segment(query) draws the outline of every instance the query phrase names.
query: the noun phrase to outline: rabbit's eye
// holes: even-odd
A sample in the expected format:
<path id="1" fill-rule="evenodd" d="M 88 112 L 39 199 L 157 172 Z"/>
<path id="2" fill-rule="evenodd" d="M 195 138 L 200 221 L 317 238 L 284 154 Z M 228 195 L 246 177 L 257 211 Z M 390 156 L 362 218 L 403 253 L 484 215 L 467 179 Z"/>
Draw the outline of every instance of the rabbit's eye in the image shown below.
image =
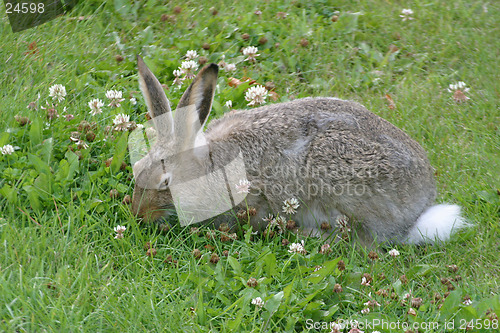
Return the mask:
<path id="1" fill-rule="evenodd" d="M 160 181 L 158 185 L 158 190 L 162 191 L 167 189 L 171 182 L 171 174 L 169 173 L 164 173 L 161 177 Z"/>

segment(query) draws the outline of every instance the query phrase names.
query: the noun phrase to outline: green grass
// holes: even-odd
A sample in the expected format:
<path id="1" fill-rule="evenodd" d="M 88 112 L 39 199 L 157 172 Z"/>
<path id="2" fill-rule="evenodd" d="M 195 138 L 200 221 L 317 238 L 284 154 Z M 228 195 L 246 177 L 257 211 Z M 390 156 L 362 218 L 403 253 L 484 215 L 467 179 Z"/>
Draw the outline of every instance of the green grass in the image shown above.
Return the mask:
<path id="1" fill-rule="evenodd" d="M 13 155 L 0 155 L 0 331 L 54 331 L 316 331 L 307 323 L 384 318 L 388 322 L 439 323 L 438 328 L 420 328 L 420 332 L 457 332 L 464 321 L 475 319 L 473 331 L 495 332 L 477 327 L 500 312 L 499 285 L 500 129 L 498 52 L 500 48 L 499 5 L 492 1 L 355 1 L 221 1 L 206 6 L 198 2 L 136 1 L 82 1 L 73 12 L 38 27 L 13 34 L 4 10 L 0 16 L 0 147 L 7 144 L 18 147 Z M 226 110 L 224 103 L 231 99 L 235 108 L 245 108 L 244 86 L 236 89 L 227 86 L 228 77 L 250 77 L 262 84 L 273 81 L 281 101 L 308 96 L 332 96 L 355 100 L 407 132 L 426 149 L 437 176 L 440 202 L 458 203 L 473 226 L 444 244 L 419 246 L 397 245 L 401 255 L 393 259 L 384 248 L 373 247 L 380 259 L 371 261 L 366 250 L 353 241 L 335 243 L 330 254 L 320 254 L 321 239 L 305 239 L 306 255 L 290 255 L 281 240 L 299 241 L 293 233 L 270 239 L 239 230 L 237 242 L 208 239 L 204 228 L 198 236 L 179 226 L 164 232 L 137 224 L 122 199 L 133 190 L 131 166 L 120 169 L 121 160 L 128 163 L 122 134 L 110 136 L 104 131 L 118 113 L 126 113 L 139 124 L 145 121 L 146 108 L 138 90 L 135 55 L 139 53 L 168 90 L 167 95 L 175 106 L 185 88 L 172 87 L 173 70 L 180 66 L 184 53 L 192 48 L 212 61 L 238 63 L 236 72 L 229 74 L 221 70 L 212 115 L 219 118 Z M 68 96 L 56 107 L 60 115 L 72 113 L 76 118 L 47 121 L 44 107 L 49 99 L 49 87 L 56 83 L 65 85 Z M 123 91 L 126 99 L 120 108 L 103 107 L 104 113 L 91 117 L 87 103 L 95 97 L 106 101 L 105 92 L 113 88 Z M 78 150 L 69 137 L 84 120 L 95 123 L 95 138 L 86 149 Z M 446 87 L 461 80 L 470 87 L 467 103 L 456 103 Z M 260 55 L 256 64 L 245 63 L 240 48 L 257 45 Z M 414 20 L 403 22 L 399 16 L 403 8 L 412 8 Z M 362 315 L 367 300 L 377 300 L 381 305 Z M 114 239 L 116 225 L 127 226 L 123 239 Z M 420 308 L 402 297 L 411 291 L 411 298 L 423 298 Z M 20 127 L 13 116 L 27 116 L 32 123 Z M 267 303 L 260 311 L 250 302 L 259 296 Z M 359 284 L 364 273 L 374 277 L 370 287 Z M 365 328 L 365 331 L 402 332 L 406 329 Z M 436 293 L 442 297 L 449 289 L 453 289 L 444 302 L 433 300 Z M 146 255 L 148 241 L 156 250 L 156 256 Z M 256 287 L 246 286 L 251 276 L 259 280 Z M 221 258 L 216 264 L 209 262 L 213 252 Z M 455 320 L 455 328 L 446 330 L 443 324 Z M 201 249 L 201 259 L 193 258 L 192 250 Z M 473 300 L 469 307 L 461 303 L 467 295 Z M 289 13 L 285 19 L 275 18 L 279 11 Z M 338 270 L 338 260 L 345 261 L 346 270 Z M 386 94 L 393 99 L 396 107 L 390 109 Z M 119 191 L 117 199 L 108 195 L 113 188 Z M 332 292 L 336 283 L 342 286 L 342 293 Z M 28 45 L 35 42 L 36 51 L 30 55 Z M 458 265 L 458 272 L 450 271 L 447 265 Z M 115 162 L 108 167 L 104 162 L 113 156 Z M 202 43 L 210 43 L 210 51 L 202 50 Z M 129 96 L 137 97 L 137 105 L 130 104 Z M 375 293 L 387 289 L 388 298 Z M 301 39 L 308 39 L 308 46 L 300 46 Z M 407 313 L 410 307 L 416 309 L 416 316 Z M 214 16 L 208 9 L 212 6 L 219 12 Z M 27 109 L 28 104 L 35 101 L 36 109 Z M 174 14 L 174 6 L 179 5 L 182 12 Z"/>

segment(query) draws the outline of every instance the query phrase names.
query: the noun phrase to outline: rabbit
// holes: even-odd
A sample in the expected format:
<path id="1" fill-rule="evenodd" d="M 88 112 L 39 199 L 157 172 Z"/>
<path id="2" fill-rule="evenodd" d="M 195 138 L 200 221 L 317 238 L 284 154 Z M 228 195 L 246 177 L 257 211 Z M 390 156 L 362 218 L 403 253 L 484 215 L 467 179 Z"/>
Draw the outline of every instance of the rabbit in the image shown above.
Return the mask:
<path id="1" fill-rule="evenodd" d="M 218 199 L 214 193 L 226 192 L 225 203 L 207 214 L 215 217 L 206 219 L 218 225 L 235 221 L 234 212 L 243 211 L 250 212 L 247 217 L 254 230 L 263 231 L 270 219 L 268 214 L 276 214 L 297 221 L 302 233 L 310 236 L 335 237 L 335 228 L 323 231 L 322 222 L 333 223 L 340 217 L 347 216 L 361 239 L 393 243 L 422 243 L 448 239 L 453 229 L 467 225 L 457 205 L 435 204 L 436 188 L 432 168 L 423 148 L 401 130 L 356 102 L 324 97 L 298 99 L 288 102 L 267 105 L 247 110 L 232 111 L 210 122 L 204 132 L 216 89 L 218 66 L 212 63 L 201 69 L 181 98 L 174 115 L 160 83 L 141 58 L 137 55 L 139 84 L 159 138 L 149 152 L 133 166 L 135 185 L 131 207 L 133 214 L 148 221 L 158 221 L 172 214 L 175 209 L 196 207 L 209 211 Z M 240 175 L 246 177 L 249 192 L 235 192 Z M 296 212 L 284 209 L 284 201 L 297 199 Z M 201 180 L 203 176 L 219 172 L 215 180 Z M 238 171 L 234 177 L 228 167 L 232 163 Z"/>

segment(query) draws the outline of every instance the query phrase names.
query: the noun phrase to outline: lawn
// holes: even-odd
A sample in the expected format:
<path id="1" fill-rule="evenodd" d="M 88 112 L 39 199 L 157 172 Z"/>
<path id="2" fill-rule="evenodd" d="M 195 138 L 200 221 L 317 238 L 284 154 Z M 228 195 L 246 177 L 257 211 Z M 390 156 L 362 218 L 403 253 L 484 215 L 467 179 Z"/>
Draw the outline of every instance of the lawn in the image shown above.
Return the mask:
<path id="1" fill-rule="evenodd" d="M 0 236 L 0 330 L 8 332 L 79 331 L 182 332 L 335 331 L 334 324 L 344 324 L 338 332 L 388 332 L 465 332 L 494 332 L 499 328 L 500 302 L 499 292 L 500 152 L 500 42 L 500 3 L 485 0 L 361 1 L 214 1 L 206 4 L 196 1 L 88 1 L 81 1 L 71 12 L 37 27 L 13 34 L 4 8 L 0 15 Z M 349 236 L 326 249 L 324 240 L 299 236 L 289 231 L 256 235 L 244 224 L 232 238 L 222 231 L 199 226 L 161 228 L 139 224 L 129 210 L 134 183 L 127 145 L 129 131 L 115 128 L 146 123 L 146 105 L 138 87 L 136 55 L 140 54 L 161 83 L 174 107 L 190 82 L 175 80 L 189 50 L 198 70 L 205 61 L 226 65 L 221 68 L 210 121 L 233 109 L 253 108 L 245 98 L 251 79 L 269 89 L 266 105 L 311 96 L 330 96 L 354 100 L 402 129 L 423 146 L 435 170 L 440 202 L 459 204 L 471 227 L 455 234 L 449 242 L 430 245 L 376 245 L 366 249 Z M 241 50 L 250 46 L 258 48 L 253 62 Z M 290 245 L 304 241 L 304 251 L 290 252 Z M 109 90 L 121 91 L 122 97 L 110 95 Z M 127 228 L 116 233 L 117 225 Z"/>

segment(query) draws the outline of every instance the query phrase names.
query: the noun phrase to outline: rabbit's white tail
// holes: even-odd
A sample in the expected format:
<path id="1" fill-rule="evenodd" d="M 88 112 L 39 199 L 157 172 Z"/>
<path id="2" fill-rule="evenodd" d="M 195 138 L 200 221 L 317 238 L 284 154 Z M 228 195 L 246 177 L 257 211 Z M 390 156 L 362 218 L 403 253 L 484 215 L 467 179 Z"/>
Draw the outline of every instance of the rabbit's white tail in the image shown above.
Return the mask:
<path id="1" fill-rule="evenodd" d="M 437 240 L 444 241 L 448 239 L 453 231 L 468 225 L 465 219 L 460 216 L 461 207 L 457 205 L 441 204 L 430 207 L 424 211 L 418 219 L 416 224 L 410 230 L 406 242 L 415 244 L 420 243 L 432 243 Z"/>

